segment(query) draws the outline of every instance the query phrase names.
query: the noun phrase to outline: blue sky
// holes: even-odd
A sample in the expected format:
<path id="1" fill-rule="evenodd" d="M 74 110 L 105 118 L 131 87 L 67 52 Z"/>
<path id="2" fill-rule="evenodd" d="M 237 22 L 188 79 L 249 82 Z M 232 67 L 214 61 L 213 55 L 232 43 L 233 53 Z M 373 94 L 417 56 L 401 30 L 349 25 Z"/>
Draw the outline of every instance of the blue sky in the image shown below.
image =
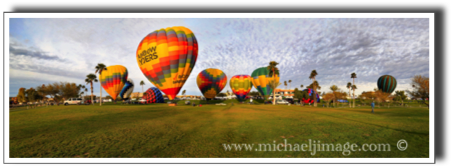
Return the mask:
<path id="1" fill-rule="evenodd" d="M 429 75 L 429 19 L 266 19 L 111 19 L 68 19 L 64 18 L 46 19 L 16 19 L 10 18 L 9 60 L 10 96 L 16 96 L 20 87 L 28 88 L 60 81 L 84 84 L 85 75 L 94 73 L 96 64 L 103 63 L 108 66 L 120 64 L 128 68 L 129 76 L 135 83 L 135 93 L 142 90 L 138 84 L 141 80 L 145 81 L 144 91 L 153 86 L 140 71 L 136 61 L 135 53 L 139 43 L 145 35 L 157 29 L 175 26 L 185 26 L 193 31 L 199 43 L 199 55 L 196 65 L 182 90 L 187 90 L 187 94 L 202 95 L 196 84 L 196 74 L 207 68 L 217 68 L 225 72 L 229 79 L 238 74 L 251 74 L 256 68 L 266 66 L 271 61 L 277 61 L 281 76 L 281 83 L 286 80 L 293 80 L 289 87 L 295 88 L 301 85 L 309 85 L 312 81 L 307 77 L 314 68 L 318 73 L 317 79 L 322 87 L 321 91 L 330 92 L 329 87 L 334 84 L 346 91 L 346 82 L 353 82 L 349 75 L 353 72 L 357 73 L 356 84 L 359 88 L 356 93 L 373 90 L 379 77 L 386 74 L 394 76 L 398 83 L 396 91 L 410 89 L 410 79 L 415 75 Z M 94 93 L 98 95 L 100 86 L 98 82 L 94 86 Z M 231 88 L 228 83 L 223 92 Z M 103 91 L 104 97 L 108 94 Z"/>

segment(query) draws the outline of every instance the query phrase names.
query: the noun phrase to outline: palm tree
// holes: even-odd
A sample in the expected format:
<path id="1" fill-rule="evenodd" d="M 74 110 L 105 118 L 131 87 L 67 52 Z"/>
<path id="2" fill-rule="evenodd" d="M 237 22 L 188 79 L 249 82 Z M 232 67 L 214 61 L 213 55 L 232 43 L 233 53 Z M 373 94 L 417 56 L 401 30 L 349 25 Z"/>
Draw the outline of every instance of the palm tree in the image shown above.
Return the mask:
<path id="1" fill-rule="evenodd" d="M 84 87 L 85 95 L 87 95 L 88 88 L 87 90 L 87 87 L 86 89 L 84 85 Z M 84 100 L 85 100 L 85 99 L 84 98 Z"/>
<path id="2" fill-rule="evenodd" d="M 312 79 L 313 81 L 313 90 L 316 91 L 317 91 L 315 81 L 316 81 L 315 78 L 318 74 L 316 70 L 312 70 L 312 72 L 310 74 L 309 79 Z M 316 100 L 314 95 L 313 97 L 314 101 L 314 107 L 317 107 L 317 98 Z"/>
<path id="3" fill-rule="evenodd" d="M 355 91 L 355 89 L 357 89 L 357 86 L 356 85 L 352 85 L 352 92 L 353 92 L 353 95 L 354 95 L 354 91 Z M 353 99 L 353 106 L 352 106 L 354 108 L 355 107 L 355 99 Z M 353 96 L 354 97 L 354 96 Z"/>
<path id="4" fill-rule="evenodd" d="M 293 80 L 289 80 L 288 83 L 290 84 L 292 81 Z"/>
<path id="5" fill-rule="evenodd" d="M 276 66 L 280 63 L 278 63 L 274 61 L 270 61 L 269 66 L 267 66 L 268 72 L 269 70 L 269 75 L 273 77 L 273 81 L 275 84 L 276 79 L 275 81 L 275 74 L 279 73 L 279 71 L 277 67 Z M 275 86 L 273 89 L 273 103 L 271 104 L 275 105 L 275 96 L 276 98 L 275 91 Z M 277 86 L 279 86 L 278 84 Z"/>
<path id="6" fill-rule="evenodd" d="M 284 81 L 285 89 L 287 89 L 287 81 Z"/>
<path id="7" fill-rule="evenodd" d="M 355 85 L 355 78 L 357 78 L 357 76 L 355 72 L 354 71 L 351 75 L 351 77 L 353 80 L 352 86 L 353 85 Z M 355 93 L 354 88 L 352 92 L 353 92 L 353 107 L 355 107 L 355 99 L 354 95 L 355 97 Z"/>
<path id="8" fill-rule="evenodd" d="M 335 108 L 336 98 L 335 92 L 339 89 L 336 85 L 332 85 L 330 88 L 331 92 L 332 91 L 334 95 L 333 107 L 334 106 Z"/>
<path id="9" fill-rule="evenodd" d="M 95 74 L 91 73 L 92 74 L 89 74 L 85 77 L 87 77 L 85 80 L 86 84 L 89 84 L 90 82 L 91 88 L 90 86 L 91 92 L 91 103 L 94 104 L 93 101 L 93 82 L 98 82 L 97 78 Z"/>
<path id="10" fill-rule="evenodd" d="M 103 71 L 106 70 L 107 70 L 106 65 L 102 64 L 104 63 L 100 63 L 94 68 L 96 69 L 95 73 L 97 73 L 98 71 L 99 77 L 100 77 Z M 100 107 L 102 104 L 102 86 L 100 82 Z"/>
<path id="11" fill-rule="evenodd" d="M 140 82 L 140 84 L 142 87 L 142 93 L 143 91 L 143 87 L 145 84 L 143 80 Z"/>
<path id="12" fill-rule="evenodd" d="M 351 87 L 352 89 L 352 85 L 349 81 L 347 84 L 347 88 L 349 89 L 349 94 L 350 96 Z M 351 103 L 349 101 L 349 107 L 351 107 Z"/>
<path id="13" fill-rule="evenodd" d="M 299 86 L 302 88 L 305 86 L 303 85 Z"/>

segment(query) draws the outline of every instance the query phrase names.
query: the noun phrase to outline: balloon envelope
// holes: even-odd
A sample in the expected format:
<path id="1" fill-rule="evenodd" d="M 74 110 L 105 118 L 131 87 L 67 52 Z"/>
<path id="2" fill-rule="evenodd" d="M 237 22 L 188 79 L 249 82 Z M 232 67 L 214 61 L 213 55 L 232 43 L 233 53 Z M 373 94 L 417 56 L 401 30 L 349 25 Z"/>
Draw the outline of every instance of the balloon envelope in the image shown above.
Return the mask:
<path id="1" fill-rule="evenodd" d="M 236 75 L 232 77 L 230 81 L 230 86 L 233 92 L 239 100 L 244 100 L 250 91 L 252 87 L 251 78 L 249 75 Z"/>
<path id="2" fill-rule="evenodd" d="M 185 27 L 180 26 L 157 30 L 147 35 L 139 44 L 136 54 L 137 62 L 140 69 L 150 82 L 167 95 L 170 100 L 173 100 L 183 86 L 190 74 L 197 60 L 198 50 L 198 43 L 192 31 Z"/>
<path id="3" fill-rule="evenodd" d="M 313 100 L 312 94 L 315 93 L 317 101 L 317 103 L 320 103 L 320 99 L 319 94 L 312 89 L 305 89 L 304 88 L 303 93 L 307 93 L 309 98 L 310 99 L 306 99 L 305 96 L 303 97 L 302 101 L 305 103 L 314 103 L 314 98 Z"/>
<path id="4" fill-rule="evenodd" d="M 253 71 L 251 77 L 253 86 L 259 91 L 257 92 L 261 93 L 264 97 L 266 101 L 273 91 L 274 90 L 270 87 L 269 83 L 275 79 L 274 83 L 278 84 L 279 82 L 280 76 L 279 78 L 279 73 L 275 74 L 275 75 L 274 79 L 273 77 L 269 75 L 269 71 L 267 67 L 262 67 Z"/>
<path id="5" fill-rule="evenodd" d="M 145 99 L 147 104 L 152 103 L 164 103 L 164 99 L 162 94 L 160 90 L 158 88 L 152 87 L 150 88 L 146 91 L 144 97 L 143 95 L 143 99 Z"/>
<path id="6" fill-rule="evenodd" d="M 130 96 L 133 91 L 134 87 L 133 79 L 132 81 L 129 77 L 126 82 L 123 88 L 120 93 L 120 97 L 124 100 L 130 99 L 129 98 Z"/>
<path id="7" fill-rule="evenodd" d="M 127 80 L 128 75 L 128 71 L 127 70 L 124 66 L 120 65 L 113 65 L 115 66 L 111 66 L 107 67 L 107 70 L 102 71 L 101 75 L 99 75 L 99 79 L 101 83 L 102 86 L 105 90 L 113 99 L 114 100 L 116 100 L 117 96 L 118 96 Z"/>
<path id="8" fill-rule="evenodd" d="M 206 69 L 199 73 L 197 77 L 197 84 L 199 88 L 205 97 L 205 98 L 209 99 L 214 98 L 217 94 L 221 92 L 224 87 L 225 87 L 227 82 L 227 78 L 225 74 L 221 71 L 222 70 L 209 68 L 210 69 Z"/>
<path id="9" fill-rule="evenodd" d="M 377 83 L 378 89 L 384 91 L 382 92 L 391 93 L 395 90 L 397 83 L 396 79 L 392 76 L 388 75 L 384 75 L 379 78 Z"/>

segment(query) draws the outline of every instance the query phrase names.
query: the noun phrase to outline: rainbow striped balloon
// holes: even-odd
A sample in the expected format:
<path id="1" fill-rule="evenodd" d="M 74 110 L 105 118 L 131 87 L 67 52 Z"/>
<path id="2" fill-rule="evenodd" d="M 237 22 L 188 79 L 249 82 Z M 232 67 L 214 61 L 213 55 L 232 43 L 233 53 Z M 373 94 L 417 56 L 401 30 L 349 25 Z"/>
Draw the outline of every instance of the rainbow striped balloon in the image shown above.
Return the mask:
<path id="1" fill-rule="evenodd" d="M 216 95 L 222 91 L 226 85 L 227 81 L 227 78 L 224 72 L 218 69 L 214 69 L 210 68 L 206 69 L 199 73 L 197 77 L 197 84 L 199 88 L 205 97 L 205 98 L 210 99 L 216 97 Z"/>
<path id="2" fill-rule="evenodd" d="M 230 81 L 230 86 L 233 92 L 237 97 L 240 100 L 244 100 L 250 91 L 252 87 L 251 78 L 249 75 L 236 75 L 232 77 Z"/>
<path id="3" fill-rule="evenodd" d="M 269 75 L 269 71 L 267 67 L 262 67 L 253 71 L 252 76 L 251 74 L 252 79 L 252 83 L 255 88 L 264 96 L 265 100 L 272 94 L 273 90 L 269 85 L 270 82 L 273 81 L 273 77 Z M 279 83 L 279 79 L 280 79 L 279 73 L 277 73 L 274 78 L 276 84 Z"/>
<path id="4" fill-rule="evenodd" d="M 137 62 L 141 70 L 151 83 L 152 83 L 163 92 L 167 95 L 170 100 L 173 100 L 179 92 L 189 76 L 197 60 L 198 50 L 198 43 L 192 31 L 185 27 L 180 26 L 178 27 L 174 27 L 157 30 L 147 35 L 139 44 L 136 54 Z"/>
<path id="5" fill-rule="evenodd" d="M 397 82 L 395 78 L 389 75 L 384 75 L 380 77 L 377 82 L 378 89 L 384 91 L 382 92 L 391 93 L 395 90 L 397 83 Z"/>
<path id="6" fill-rule="evenodd" d="M 99 75 L 99 79 L 101 83 L 102 86 L 105 90 L 113 99 L 114 100 L 116 100 L 117 96 L 118 96 L 127 80 L 128 75 L 128 71 L 127 70 L 124 66 L 120 65 L 113 65 L 115 66 L 110 66 Z"/>

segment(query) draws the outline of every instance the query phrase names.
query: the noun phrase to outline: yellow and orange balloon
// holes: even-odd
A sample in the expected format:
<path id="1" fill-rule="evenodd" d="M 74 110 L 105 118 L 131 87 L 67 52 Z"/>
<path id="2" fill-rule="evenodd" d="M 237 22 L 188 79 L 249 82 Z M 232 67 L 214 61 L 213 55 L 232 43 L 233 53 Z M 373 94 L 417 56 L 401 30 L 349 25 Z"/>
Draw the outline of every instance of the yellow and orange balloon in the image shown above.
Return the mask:
<path id="1" fill-rule="evenodd" d="M 127 69 L 124 66 L 120 65 L 113 65 L 115 66 L 111 66 L 107 67 L 107 70 L 102 71 L 101 75 L 99 75 L 99 79 L 101 83 L 102 86 L 109 95 L 115 100 L 121 91 L 127 81 L 128 73 Z"/>
<path id="2" fill-rule="evenodd" d="M 186 27 L 179 26 L 157 30 L 147 35 L 140 43 L 137 49 L 136 56 L 139 68 L 151 83 L 167 95 L 170 100 L 173 100 L 180 90 L 188 78 L 197 60 L 198 52 L 198 43 L 192 31 Z"/>

